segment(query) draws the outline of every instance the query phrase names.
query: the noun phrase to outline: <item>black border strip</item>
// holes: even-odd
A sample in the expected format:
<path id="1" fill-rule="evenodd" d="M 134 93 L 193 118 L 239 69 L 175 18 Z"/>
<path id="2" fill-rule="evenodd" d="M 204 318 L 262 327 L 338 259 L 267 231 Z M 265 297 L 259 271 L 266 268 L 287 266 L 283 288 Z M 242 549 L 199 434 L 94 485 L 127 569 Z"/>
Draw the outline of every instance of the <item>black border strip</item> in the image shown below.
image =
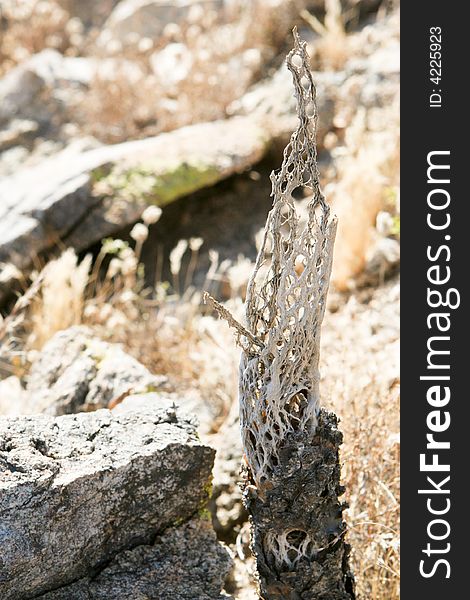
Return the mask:
<path id="1" fill-rule="evenodd" d="M 401 303 L 402 392 L 401 417 L 402 446 L 401 463 L 402 482 L 401 541 L 401 599 L 406 600 L 438 600 L 469 597 L 467 575 L 470 571 L 465 545 L 469 532 L 467 512 L 470 482 L 469 449 L 470 436 L 469 397 L 466 374 L 470 373 L 468 309 L 468 297 L 470 224 L 468 206 L 470 202 L 470 186 L 467 182 L 469 147 L 467 86 L 470 31 L 466 15 L 468 3 L 427 1 L 421 2 L 403 1 L 401 9 L 401 203 L 402 282 Z M 444 295 L 449 288 L 455 288 L 460 293 L 460 307 L 453 309 L 444 307 L 430 308 L 427 298 L 427 288 L 440 290 Z M 430 82 L 431 27 L 441 28 L 441 80 Z M 450 449 L 431 450 L 426 448 L 429 425 L 436 427 L 447 419 L 446 411 L 451 420 L 448 428 L 434 435 L 435 440 L 450 441 Z M 449 369 L 429 369 L 427 344 L 431 336 L 449 336 L 449 340 L 434 340 L 431 347 L 450 350 L 450 354 L 431 357 L 435 363 L 450 365 Z M 448 404 L 433 408 L 426 397 L 430 386 L 449 387 L 451 396 Z M 428 194 L 433 189 L 444 189 L 450 196 L 449 207 L 439 211 L 428 208 Z M 430 160 L 450 165 L 450 172 L 431 170 L 431 179 L 450 179 L 449 183 L 427 182 L 428 155 L 434 151 L 450 151 L 449 155 L 433 155 Z M 450 471 L 424 472 L 420 467 L 420 454 L 426 453 L 425 462 L 431 463 L 435 451 L 440 464 L 449 464 Z M 426 319 L 433 312 L 447 312 L 451 324 L 448 332 L 438 332 L 436 319 L 431 318 L 431 329 Z M 451 222 L 445 230 L 434 230 L 426 223 L 430 211 L 432 220 L 443 222 L 448 211 Z M 430 285 L 429 276 L 441 278 L 449 272 L 445 267 L 450 267 L 450 281 L 444 284 Z M 433 490 L 433 484 L 427 480 L 427 475 L 446 493 L 418 493 L 419 489 Z M 442 96 L 441 107 L 430 106 L 430 96 L 434 91 Z M 450 380 L 420 380 L 420 376 L 449 376 Z M 437 191 L 430 199 L 445 202 L 446 193 Z M 428 509 L 443 510 L 448 506 L 450 500 L 449 510 L 441 515 L 432 515 Z M 430 261 L 427 251 L 435 258 L 441 246 L 448 246 L 451 255 L 443 248 L 436 259 Z M 449 535 L 445 523 L 430 524 L 435 518 L 449 522 Z M 431 540 L 429 531 L 436 537 L 443 536 L 442 540 Z M 420 564 L 423 572 L 433 575 L 425 578 L 420 572 Z M 427 272 L 433 265 L 439 265 L 438 270 Z M 451 294 L 451 302 L 455 301 L 458 294 Z M 437 410 L 440 414 L 429 417 L 430 413 Z"/>

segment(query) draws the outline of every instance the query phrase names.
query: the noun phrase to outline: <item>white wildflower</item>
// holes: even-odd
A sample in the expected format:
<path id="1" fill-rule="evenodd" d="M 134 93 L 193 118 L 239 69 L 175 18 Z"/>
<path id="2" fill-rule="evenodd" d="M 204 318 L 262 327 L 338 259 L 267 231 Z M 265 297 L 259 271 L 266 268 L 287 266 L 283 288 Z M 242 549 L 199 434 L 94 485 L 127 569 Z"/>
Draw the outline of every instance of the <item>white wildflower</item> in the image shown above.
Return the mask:
<path id="1" fill-rule="evenodd" d="M 160 218 L 162 214 L 162 210 L 160 207 L 153 205 L 149 205 L 144 211 L 142 215 L 142 220 L 147 226 L 156 223 Z"/>
<path id="2" fill-rule="evenodd" d="M 187 240 L 180 240 L 170 254 L 170 269 L 172 274 L 175 275 L 179 273 L 181 265 L 182 258 L 188 246 Z"/>
<path id="3" fill-rule="evenodd" d="M 381 211 L 377 214 L 376 221 L 376 228 L 379 233 L 384 236 L 390 235 L 394 225 L 394 221 L 392 215 L 385 211 Z"/>
<path id="4" fill-rule="evenodd" d="M 118 258 L 113 258 L 110 262 L 107 272 L 107 276 L 111 278 L 115 276 L 119 273 L 121 272 L 122 264 L 122 260 Z"/>
<path id="5" fill-rule="evenodd" d="M 137 242 L 142 243 L 147 239 L 148 235 L 148 228 L 145 224 L 141 223 L 137 223 L 132 229 L 130 233 L 130 236 Z"/>
<path id="6" fill-rule="evenodd" d="M 189 246 L 191 250 L 191 251 L 196 252 L 200 249 L 203 243 L 203 238 L 198 237 L 194 237 L 189 239 Z"/>

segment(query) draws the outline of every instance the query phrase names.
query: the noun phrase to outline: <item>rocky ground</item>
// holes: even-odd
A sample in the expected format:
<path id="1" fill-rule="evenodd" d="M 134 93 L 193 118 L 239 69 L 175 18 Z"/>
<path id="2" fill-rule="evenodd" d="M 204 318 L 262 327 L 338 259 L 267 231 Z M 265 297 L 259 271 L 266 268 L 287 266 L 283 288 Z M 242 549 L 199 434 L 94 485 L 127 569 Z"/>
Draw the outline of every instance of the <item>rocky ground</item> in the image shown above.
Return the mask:
<path id="1" fill-rule="evenodd" d="M 70 0 L 3 1 L 0 6 L 0 410 L 0 596 L 6 598 L 147 598 L 201 600 L 229 596 L 243 600 L 255 598 L 247 518 L 237 483 L 242 451 L 238 432 L 237 385 L 238 352 L 230 330 L 201 302 L 202 290 L 208 290 L 239 316 L 263 225 L 271 203 L 269 173 L 281 164 L 282 150 L 297 122 L 291 79 L 282 59 L 291 46 L 291 28 L 296 24 L 308 45 L 317 90 L 319 121 L 317 136 L 323 190 L 339 219 L 332 283 L 324 322 L 321 363 L 323 404 L 338 413 L 345 436 L 342 456 L 354 566 L 360 599 L 393 600 L 399 598 L 398 393 L 399 284 L 398 3 L 357 0 L 202 0 L 177 3 L 154 0 L 109 0 L 99 3 Z M 298 189 L 294 199 L 301 216 L 305 213 L 307 189 Z"/>

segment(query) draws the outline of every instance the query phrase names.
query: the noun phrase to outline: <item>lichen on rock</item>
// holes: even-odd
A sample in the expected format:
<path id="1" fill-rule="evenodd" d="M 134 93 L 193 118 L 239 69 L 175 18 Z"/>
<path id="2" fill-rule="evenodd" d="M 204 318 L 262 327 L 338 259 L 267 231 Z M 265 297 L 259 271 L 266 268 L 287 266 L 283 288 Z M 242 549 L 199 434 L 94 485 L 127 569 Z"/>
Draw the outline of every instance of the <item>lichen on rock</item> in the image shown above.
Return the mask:
<path id="1" fill-rule="evenodd" d="M 134 200 L 163 206 L 175 200 L 198 190 L 215 184 L 220 178 L 219 171 L 212 165 L 206 164 L 200 159 L 195 159 L 169 165 L 157 160 L 127 168 L 117 167 L 108 174 L 99 178 L 99 188 L 104 190 L 105 195 L 110 196 L 114 199 Z"/>

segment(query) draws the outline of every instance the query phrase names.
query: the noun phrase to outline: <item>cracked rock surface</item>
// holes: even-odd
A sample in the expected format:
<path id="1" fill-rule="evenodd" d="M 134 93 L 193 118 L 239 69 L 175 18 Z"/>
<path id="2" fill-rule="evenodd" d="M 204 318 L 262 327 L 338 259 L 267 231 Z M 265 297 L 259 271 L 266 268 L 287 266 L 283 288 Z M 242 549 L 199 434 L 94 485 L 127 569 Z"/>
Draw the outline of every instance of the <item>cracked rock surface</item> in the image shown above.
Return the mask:
<path id="1" fill-rule="evenodd" d="M 172 535 L 169 528 L 181 524 L 197 514 L 207 501 L 214 451 L 198 441 L 192 421 L 173 402 L 162 400 L 157 407 L 155 403 L 115 414 L 107 410 L 56 417 L 45 416 L 1 418 L 0 423 L 0 597 L 4 600 L 23 600 L 63 587 L 75 581 L 101 573 L 104 589 L 123 576 L 119 566 L 134 560 L 122 596 L 109 593 L 108 598 L 210 598 L 206 596 L 165 595 L 156 589 L 154 596 L 142 591 L 162 565 L 158 556 L 165 554 L 170 562 L 172 549 L 163 545 Z M 221 553 L 218 548 L 207 557 L 196 548 L 216 541 L 209 532 L 194 532 L 188 524 L 171 538 L 175 553 L 181 536 L 187 535 L 187 553 L 196 552 L 199 560 L 201 582 L 207 570 L 207 581 L 215 581 L 214 569 L 201 567 L 205 559 L 218 564 L 220 590 L 226 570 L 227 558 L 218 563 Z M 103 598 L 107 595 L 89 595 L 72 592 L 62 598 Z M 182 575 L 174 578 L 173 587 L 184 584 Z M 168 529 L 157 545 L 153 545 L 157 536 Z"/>
<path id="2" fill-rule="evenodd" d="M 231 560 L 227 552 L 217 541 L 209 522 L 203 519 L 195 518 L 180 526 L 169 529 L 156 539 L 154 544 L 140 546 L 120 554 L 95 577 L 86 577 L 65 587 L 40 596 L 40 600 L 109 600 L 113 599 L 126 600 L 213 600 L 221 598 L 220 591 L 225 577 L 231 565 Z"/>

